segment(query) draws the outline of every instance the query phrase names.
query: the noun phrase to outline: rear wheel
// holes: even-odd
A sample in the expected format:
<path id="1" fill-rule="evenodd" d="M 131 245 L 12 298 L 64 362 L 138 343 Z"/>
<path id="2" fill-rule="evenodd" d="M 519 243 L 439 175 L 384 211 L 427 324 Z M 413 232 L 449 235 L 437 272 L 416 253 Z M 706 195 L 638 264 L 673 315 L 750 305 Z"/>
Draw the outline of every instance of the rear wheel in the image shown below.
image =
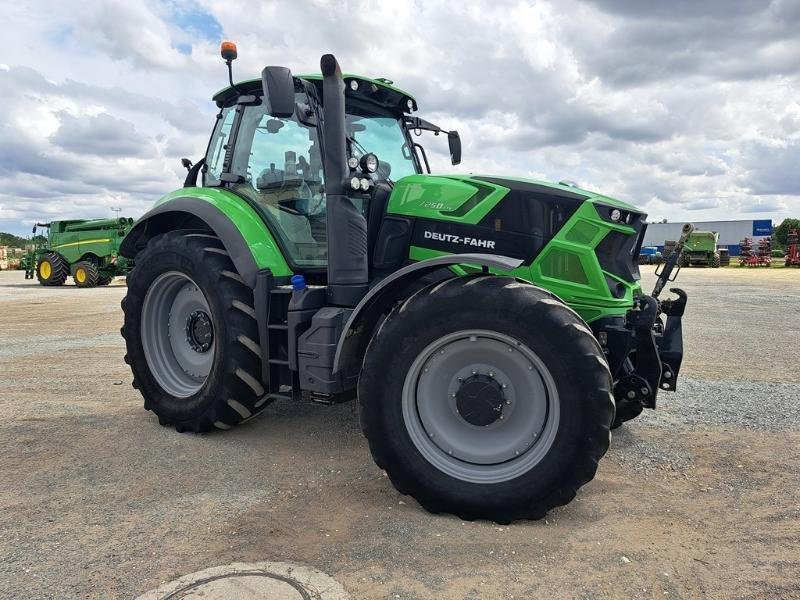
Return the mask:
<path id="1" fill-rule="evenodd" d="M 38 261 L 36 271 L 38 280 L 41 285 L 48 286 L 58 286 L 63 285 L 68 275 L 68 268 L 67 264 L 61 256 L 54 252 L 45 252 Z"/>
<path id="2" fill-rule="evenodd" d="M 261 363 L 252 291 L 243 281 L 218 238 L 209 234 L 171 232 L 153 238 L 136 258 L 137 262 L 128 279 L 128 292 L 122 303 L 125 319 L 122 331 L 127 347 L 126 361 L 131 367 L 134 377 L 133 384 L 143 395 L 145 409 L 154 411 L 162 425 L 174 425 L 177 430 L 199 432 L 216 428 L 227 429 L 255 415 L 266 407 L 268 399 L 260 381 Z"/>
<path id="3" fill-rule="evenodd" d="M 89 288 L 97 286 L 99 281 L 99 273 L 96 265 L 88 261 L 78 261 L 73 268 L 73 278 L 77 287 L 85 288 Z"/>
<path id="4" fill-rule="evenodd" d="M 414 496 L 428 511 L 454 513 L 465 519 L 485 518 L 505 523 L 518 518 L 541 518 L 552 508 L 569 502 L 583 484 L 591 480 L 609 444 L 609 429 L 614 413 L 611 376 L 599 345 L 580 317 L 545 291 L 506 277 L 456 278 L 424 288 L 392 312 L 369 344 L 359 384 L 362 426 L 377 465 L 386 471 L 397 490 Z"/>
<path id="5" fill-rule="evenodd" d="M 721 260 L 720 255 L 718 252 L 714 252 L 716 253 L 713 253 L 711 265 L 714 268 L 719 268 L 721 265 Z"/>
<path id="6" fill-rule="evenodd" d="M 100 286 L 107 286 L 113 281 L 114 277 L 110 275 L 104 275 L 101 273 L 98 280 L 97 285 Z"/>

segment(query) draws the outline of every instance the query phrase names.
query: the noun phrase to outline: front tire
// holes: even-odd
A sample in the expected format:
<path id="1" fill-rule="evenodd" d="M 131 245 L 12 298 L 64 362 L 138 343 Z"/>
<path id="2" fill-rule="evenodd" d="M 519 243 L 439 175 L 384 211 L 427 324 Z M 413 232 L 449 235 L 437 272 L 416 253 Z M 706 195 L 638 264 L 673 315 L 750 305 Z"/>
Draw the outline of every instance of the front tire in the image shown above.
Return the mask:
<path id="1" fill-rule="evenodd" d="M 122 303 L 125 318 L 122 330 L 127 350 L 125 358 L 133 373 L 133 386 L 143 395 L 145 409 L 154 411 L 162 425 L 173 425 L 177 431 L 203 432 L 213 429 L 228 429 L 262 411 L 268 403 L 267 394 L 260 381 L 261 365 L 259 340 L 251 289 L 244 283 L 219 239 L 211 234 L 170 232 L 153 238 L 136 258 L 136 266 L 129 275 L 127 294 Z"/>
<path id="2" fill-rule="evenodd" d="M 465 277 L 425 287 L 393 311 L 369 343 L 359 384 L 362 426 L 374 458 L 400 492 L 414 496 L 428 511 L 453 513 L 464 519 L 489 519 L 503 523 L 522 518 L 541 519 L 548 510 L 570 502 L 579 488 L 594 477 L 598 462 L 608 448 L 614 409 L 611 377 L 601 349 L 581 318 L 548 292 L 507 277 Z"/>
<path id="3" fill-rule="evenodd" d="M 63 285 L 67 278 L 69 269 L 65 260 L 58 254 L 54 252 L 47 252 L 42 255 L 37 263 L 36 273 L 39 283 L 44 286 L 59 286 Z"/>

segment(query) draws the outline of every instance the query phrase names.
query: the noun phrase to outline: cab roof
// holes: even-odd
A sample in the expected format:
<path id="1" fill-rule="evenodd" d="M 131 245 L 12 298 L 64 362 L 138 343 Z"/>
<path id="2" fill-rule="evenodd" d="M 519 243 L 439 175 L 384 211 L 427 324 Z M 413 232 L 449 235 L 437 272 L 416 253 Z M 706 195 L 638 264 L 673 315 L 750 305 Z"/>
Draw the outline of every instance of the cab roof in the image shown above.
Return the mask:
<path id="1" fill-rule="evenodd" d="M 346 94 L 367 101 L 371 101 L 389 108 L 399 108 L 404 112 L 410 112 L 417 109 L 416 99 L 410 94 L 394 86 L 392 81 L 384 78 L 375 79 L 355 74 L 345 73 L 343 77 L 346 87 Z M 233 87 L 229 86 L 218 91 L 211 99 L 221 107 L 233 100 L 239 95 Z M 236 86 L 241 92 L 252 93 L 258 93 L 261 89 L 261 78 L 236 82 Z M 293 75 L 294 77 L 321 86 L 323 76 L 318 73 Z M 350 86 L 353 79 L 359 83 L 358 90 L 353 91 Z M 412 108 L 407 107 L 410 99 Z"/>

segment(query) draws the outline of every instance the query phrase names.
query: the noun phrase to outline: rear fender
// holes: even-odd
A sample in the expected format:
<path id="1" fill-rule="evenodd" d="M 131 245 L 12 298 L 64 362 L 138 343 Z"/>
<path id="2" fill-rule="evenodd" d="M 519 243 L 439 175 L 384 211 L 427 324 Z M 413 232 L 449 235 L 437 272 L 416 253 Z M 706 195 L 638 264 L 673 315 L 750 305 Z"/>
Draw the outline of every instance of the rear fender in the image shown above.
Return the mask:
<path id="1" fill-rule="evenodd" d="M 135 258 L 136 253 L 142 249 L 152 237 L 170 231 L 185 229 L 208 229 L 219 237 L 241 277 L 249 287 L 255 288 L 257 271 L 267 268 L 276 276 L 288 276 L 291 272 L 264 221 L 243 201 L 227 197 L 232 195 L 213 190 L 214 194 L 181 195 L 173 194 L 142 216 L 125 237 L 120 247 L 120 254 L 127 258 Z"/>
<path id="2" fill-rule="evenodd" d="M 522 260 L 499 255 L 475 254 L 452 254 L 419 261 L 402 268 L 383 279 L 368 292 L 355 308 L 348 319 L 338 343 L 334 358 L 333 371 L 335 373 L 343 369 L 351 369 L 359 365 L 374 330 L 381 318 L 399 298 L 404 297 L 403 291 L 419 279 L 443 268 L 458 265 L 474 265 L 509 272 L 521 265 Z"/>

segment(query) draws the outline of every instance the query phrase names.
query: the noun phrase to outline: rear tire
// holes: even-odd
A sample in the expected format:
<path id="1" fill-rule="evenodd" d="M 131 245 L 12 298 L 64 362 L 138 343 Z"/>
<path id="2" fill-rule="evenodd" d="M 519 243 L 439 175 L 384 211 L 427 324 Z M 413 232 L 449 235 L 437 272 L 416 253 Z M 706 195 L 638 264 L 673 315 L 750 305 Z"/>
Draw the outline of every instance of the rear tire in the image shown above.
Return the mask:
<path id="1" fill-rule="evenodd" d="M 67 278 L 69 269 L 66 262 L 61 256 L 54 252 L 46 252 L 40 258 L 37 264 L 36 272 L 39 283 L 44 286 L 59 286 L 63 285 Z"/>
<path id="2" fill-rule="evenodd" d="M 251 290 L 241 278 L 219 239 L 209 234 L 170 232 L 153 238 L 136 258 L 136 266 L 129 275 L 127 294 L 122 303 L 125 320 L 121 332 L 126 341 L 127 352 L 125 359 L 133 373 L 133 386 L 143 395 L 145 409 L 154 411 L 163 426 L 173 425 L 177 431 L 203 432 L 213 429 L 227 429 L 261 412 L 270 402 L 260 380 L 261 366 L 259 339 Z"/>
<path id="3" fill-rule="evenodd" d="M 362 426 L 374 459 L 401 493 L 413 495 L 428 511 L 453 513 L 464 519 L 490 519 L 504 524 L 520 518 L 542 519 L 548 510 L 572 501 L 578 489 L 593 478 L 599 461 L 608 448 L 614 411 L 611 376 L 600 347 L 581 317 L 547 292 L 509 277 L 460 277 L 427 286 L 392 311 L 368 346 L 358 387 Z"/>
<path id="4" fill-rule="evenodd" d="M 714 268 L 719 268 L 721 265 L 721 260 L 720 256 L 718 252 L 716 252 L 713 254 L 711 266 Z"/>
<path id="5" fill-rule="evenodd" d="M 75 264 L 73 270 L 73 279 L 77 287 L 84 288 L 91 288 L 98 285 L 99 277 L 99 273 L 96 265 L 88 261 L 80 261 Z"/>
<path id="6" fill-rule="evenodd" d="M 104 275 L 101 274 L 98 280 L 97 285 L 100 286 L 107 286 L 114 280 L 114 276 Z"/>

